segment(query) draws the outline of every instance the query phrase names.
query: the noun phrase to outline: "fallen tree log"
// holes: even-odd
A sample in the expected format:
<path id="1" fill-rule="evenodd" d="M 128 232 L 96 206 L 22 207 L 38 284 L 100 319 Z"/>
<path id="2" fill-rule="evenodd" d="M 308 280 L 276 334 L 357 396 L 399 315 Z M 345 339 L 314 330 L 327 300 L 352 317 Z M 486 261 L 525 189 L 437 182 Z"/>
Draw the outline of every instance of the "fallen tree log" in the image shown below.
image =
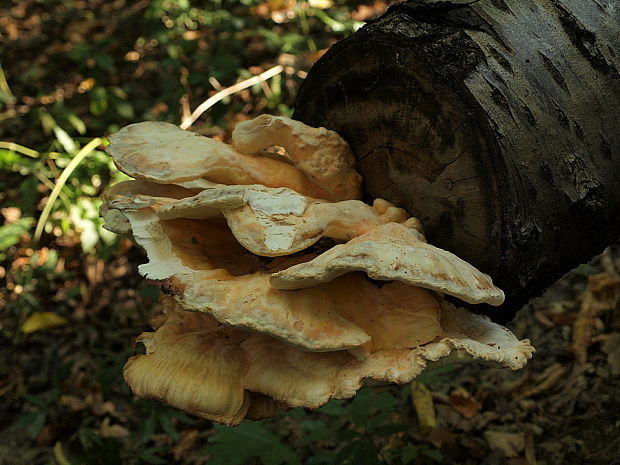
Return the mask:
<path id="1" fill-rule="evenodd" d="M 399 3 L 348 38 L 334 45 L 312 68 L 298 95 L 293 117 L 313 126 L 325 126 L 338 132 L 352 145 L 368 198 L 382 197 L 404 208 L 423 221 L 430 241 L 457 254 L 492 276 L 507 296 L 503 311 L 492 308 L 483 310 L 498 321 L 508 321 L 523 304 L 578 264 L 587 261 L 620 236 L 620 26 L 620 13 L 612 0 L 495 0 L 431 2 L 418 0 Z"/>

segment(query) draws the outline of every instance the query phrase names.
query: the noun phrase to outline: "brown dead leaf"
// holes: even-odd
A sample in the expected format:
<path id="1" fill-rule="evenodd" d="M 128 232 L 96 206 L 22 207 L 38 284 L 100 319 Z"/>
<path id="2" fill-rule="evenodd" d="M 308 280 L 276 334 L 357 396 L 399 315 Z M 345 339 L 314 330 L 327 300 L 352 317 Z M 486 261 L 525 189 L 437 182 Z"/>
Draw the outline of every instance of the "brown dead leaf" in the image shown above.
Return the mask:
<path id="1" fill-rule="evenodd" d="M 88 404 L 84 400 L 72 395 L 62 395 L 60 398 L 60 404 L 68 407 L 74 411 L 80 411 L 86 408 Z"/>
<path id="2" fill-rule="evenodd" d="M 181 433 L 181 439 L 171 450 L 176 463 L 186 458 L 189 453 L 193 452 L 194 446 L 200 435 L 200 432 L 197 430 L 189 430 Z"/>
<path id="3" fill-rule="evenodd" d="M 47 446 L 54 442 L 58 435 L 58 431 L 57 424 L 47 423 L 41 430 L 36 438 L 36 443 L 41 446 Z"/>
<path id="4" fill-rule="evenodd" d="M 478 430 L 484 430 L 488 424 L 499 419 L 506 417 L 508 415 L 501 415 L 497 412 L 493 411 L 488 411 L 488 410 L 478 414 L 472 419 L 471 423 L 473 427 Z"/>
<path id="5" fill-rule="evenodd" d="M 555 326 L 569 326 L 574 324 L 577 318 L 577 314 L 573 313 L 569 313 L 561 315 L 556 315 L 551 318 Z"/>
<path id="6" fill-rule="evenodd" d="M 15 207 L 7 207 L 5 208 L 1 208 L 0 211 L 5 220 L 5 224 L 9 224 L 17 222 L 21 217 L 22 212 L 19 208 Z"/>
<path id="7" fill-rule="evenodd" d="M 530 465 L 526 459 L 522 457 L 515 457 L 517 458 L 512 458 L 507 461 L 506 464 L 507 465 Z"/>
<path id="8" fill-rule="evenodd" d="M 470 421 L 466 419 L 449 405 L 438 404 L 434 407 L 436 408 L 437 416 L 441 420 L 441 424 L 442 424 L 453 430 L 468 432 L 472 430 L 472 425 Z"/>
<path id="9" fill-rule="evenodd" d="M 105 263 L 103 259 L 88 255 L 84 263 L 84 268 L 85 274 L 89 283 L 89 287 L 91 288 L 103 281 L 103 275 L 104 271 Z"/>
<path id="10" fill-rule="evenodd" d="M 484 457 L 488 455 L 488 449 L 484 441 L 480 438 L 475 436 L 467 435 L 461 436 L 459 441 L 463 447 L 467 449 L 469 454 L 473 457 L 478 458 Z"/>
<path id="11" fill-rule="evenodd" d="M 534 434 L 532 431 L 528 431 L 526 434 L 525 448 L 524 455 L 527 465 L 537 465 L 537 462 L 535 454 L 534 443 Z"/>
<path id="12" fill-rule="evenodd" d="M 364 21 L 369 19 L 379 14 L 384 11 L 387 7 L 386 1 L 375 0 L 372 5 L 358 5 L 355 10 L 351 11 L 351 18 L 356 21 Z"/>
<path id="13" fill-rule="evenodd" d="M 448 430 L 443 428 L 437 428 L 433 429 L 428 436 L 428 438 L 433 445 L 439 449 L 445 445 L 450 446 L 456 442 L 459 437 L 459 435 Z"/>
<path id="14" fill-rule="evenodd" d="M 460 386 L 455 389 L 452 392 L 449 396 L 449 404 L 457 411 L 466 418 L 470 419 L 475 416 L 482 406 L 482 404 L 466 390 Z"/>
<path id="15" fill-rule="evenodd" d="M 520 400 L 536 396 L 551 389 L 561 380 L 566 377 L 567 372 L 566 368 L 559 363 L 555 363 L 549 367 L 542 373 L 537 376 L 532 384 L 533 385 L 527 385 L 524 390 L 514 395 L 514 400 Z"/>
<path id="16" fill-rule="evenodd" d="M 545 313 L 541 311 L 536 311 L 535 310 L 534 315 L 537 321 L 543 325 L 550 328 L 555 326 L 554 322 L 548 317 L 547 317 Z"/>
<path id="17" fill-rule="evenodd" d="M 588 277 L 588 287 L 587 291 L 591 293 L 593 298 L 592 307 L 593 316 L 597 316 L 606 311 L 614 309 L 617 306 L 620 299 L 620 276 L 615 274 L 603 273 L 592 275 Z"/>
<path id="18" fill-rule="evenodd" d="M 611 367 L 611 372 L 614 377 L 620 375 L 620 333 L 613 333 L 610 337 L 605 340 L 601 347 L 603 351 L 607 354 L 607 362 Z"/>
<path id="19" fill-rule="evenodd" d="M 574 355 L 576 360 L 579 365 L 584 366 L 587 362 L 587 351 L 592 342 L 592 336 L 596 322 L 597 317 L 606 311 L 614 309 L 617 305 L 620 299 L 620 276 L 607 273 L 599 273 L 588 277 L 588 284 L 586 289 L 578 298 L 581 303 L 580 311 L 573 326 L 573 333 L 572 342 L 569 348 Z"/>
<path id="20" fill-rule="evenodd" d="M 503 452 L 505 456 L 509 458 L 518 457 L 525 448 L 525 433 L 510 433 L 498 431 L 484 431 L 484 436 L 490 448 L 499 450 Z"/>
<path id="21" fill-rule="evenodd" d="M 114 404 L 110 401 L 103 401 L 103 397 L 101 393 L 97 393 L 93 394 L 88 394 L 84 400 L 90 405 L 92 410 L 95 415 L 100 416 L 108 415 L 117 416 L 115 410 Z"/>
<path id="22" fill-rule="evenodd" d="M 104 438 L 122 438 L 127 436 L 131 433 L 124 427 L 120 425 L 116 424 L 112 425 L 110 423 L 110 417 L 106 416 L 100 424 L 99 429 L 99 435 Z"/>
<path id="23" fill-rule="evenodd" d="M 614 258 L 612 254 L 611 248 L 607 247 L 600 257 L 600 264 L 604 271 L 610 274 L 617 274 L 619 270 L 616 265 Z"/>

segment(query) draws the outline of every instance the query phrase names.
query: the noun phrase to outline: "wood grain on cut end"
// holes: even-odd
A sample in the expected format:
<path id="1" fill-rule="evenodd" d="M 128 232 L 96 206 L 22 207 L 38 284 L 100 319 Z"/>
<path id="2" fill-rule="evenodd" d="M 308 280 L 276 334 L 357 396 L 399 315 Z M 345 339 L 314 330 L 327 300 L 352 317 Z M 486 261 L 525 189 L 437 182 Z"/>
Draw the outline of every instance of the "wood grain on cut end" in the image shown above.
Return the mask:
<path id="1" fill-rule="evenodd" d="M 620 161 L 620 117 L 614 104 L 620 100 L 618 24 L 613 22 L 608 10 L 573 0 L 526 0 L 515 3 L 482 0 L 473 3 L 408 1 L 399 3 L 350 37 L 334 45 L 313 67 L 298 95 L 294 117 L 312 126 L 323 126 L 338 132 L 353 148 L 367 198 L 384 198 L 419 217 L 431 242 L 462 257 L 489 275 L 507 293 L 504 308 L 488 312 L 500 321 L 510 319 L 520 306 L 579 263 L 587 261 L 620 235 L 620 190 L 617 184 Z"/>

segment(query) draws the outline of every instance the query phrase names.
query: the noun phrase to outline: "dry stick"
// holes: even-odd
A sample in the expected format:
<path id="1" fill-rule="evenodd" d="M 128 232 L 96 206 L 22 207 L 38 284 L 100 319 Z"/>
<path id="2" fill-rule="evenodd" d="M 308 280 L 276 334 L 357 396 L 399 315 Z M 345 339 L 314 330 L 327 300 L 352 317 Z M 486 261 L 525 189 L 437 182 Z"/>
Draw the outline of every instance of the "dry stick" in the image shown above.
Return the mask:
<path id="1" fill-rule="evenodd" d="M 206 100 L 197 107 L 188 118 L 185 118 L 179 126 L 183 129 L 187 129 L 209 108 L 224 98 L 239 91 L 251 86 L 267 80 L 276 75 L 284 71 L 284 67 L 282 65 L 278 65 L 258 75 L 252 77 L 220 91 Z"/>

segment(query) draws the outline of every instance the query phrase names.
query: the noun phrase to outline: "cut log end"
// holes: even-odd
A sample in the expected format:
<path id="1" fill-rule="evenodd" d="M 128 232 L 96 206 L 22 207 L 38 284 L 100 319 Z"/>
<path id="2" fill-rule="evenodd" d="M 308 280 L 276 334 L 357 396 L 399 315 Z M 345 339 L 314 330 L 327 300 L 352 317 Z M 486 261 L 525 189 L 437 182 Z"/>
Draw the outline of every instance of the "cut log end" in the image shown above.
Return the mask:
<path id="1" fill-rule="evenodd" d="M 529 0 L 507 11 L 495 1 L 481 0 L 474 5 L 450 4 L 424 6 L 419 2 L 403 2 L 329 50 L 312 68 L 298 95 L 294 118 L 313 126 L 323 126 L 338 132 L 351 146 L 357 158 L 357 167 L 364 178 L 364 191 L 368 199 L 382 197 L 402 207 L 421 220 L 431 242 L 457 254 L 492 276 L 497 285 L 506 291 L 507 301 L 502 309 L 482 309 L 498 321 L 508 321 L 523 304 L 577 264 L 586 261 L 620 235 L 620 222 L 613 213 L 620 207 L 620 199 L 612 172 L 620 170 L 619 161 L 608 153 L 617 153 L 620 136 L 620 120 L 609 101 L 620 100 L 620 87 L 611 74 L 592 67 L 555 17 L 546 10 L 528 11 Z M 602 23 L 600 42 L 610 39 L 605 19 L 589 8 L 588 24 Z M 569 50 L 556 56 L 547 51 L 540 55 L 545 40 L 552 40 Z M 579 76 L 588 75 L 596 86 L 583 91 Z M 587 105 L 596 100 L 598 111 L 609 116 L 602 120 Z M 599 186 L 594 212 L 590 185 Z M 517 51 L 510 49 L 516 42 L 522 48 Z M 607 144 L 597 143 L 603 133 Z M 567 155 L 574 163 L 567 167 Z M 551 111 L 552 101 L 559 110 Z"/>

